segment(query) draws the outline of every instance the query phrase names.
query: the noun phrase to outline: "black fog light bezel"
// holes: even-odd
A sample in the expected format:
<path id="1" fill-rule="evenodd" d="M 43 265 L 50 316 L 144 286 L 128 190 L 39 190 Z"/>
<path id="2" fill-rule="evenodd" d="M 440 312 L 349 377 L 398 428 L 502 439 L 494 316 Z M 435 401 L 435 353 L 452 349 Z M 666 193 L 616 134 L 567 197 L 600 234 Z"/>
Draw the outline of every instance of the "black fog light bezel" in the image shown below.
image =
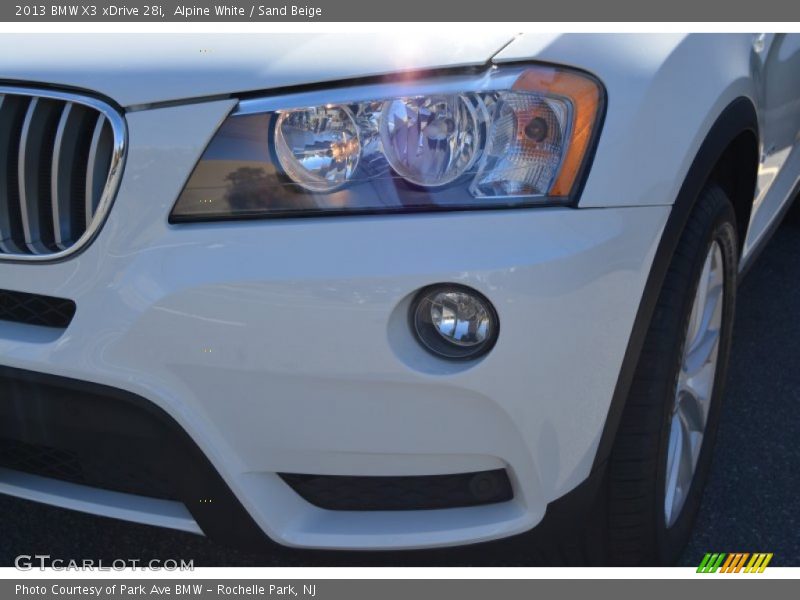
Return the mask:
<path id="1" fill-rule="evenodd" d="M 451 283 L 444 283 L 430 285 L 423 288 L 414 296 L 409 314 L 411 328 L 417 340 L 424 349 L 438 358 L 453 361 L 472 361 L 482 357 L 492 350 L 498 339 L 500 327 L 497 311 L 492 303 L 485 295 L 470 287 L 464 285 Z M 492 325 L 491 334 L 482 343 L 472 346 L 460 346 L 447 341 L 436 329 L 432 322 L 429 307 L 430 299 L 438 293 L 457 292 L 466 293 L 478 299 L 485 307 L 490 316 Z"/>

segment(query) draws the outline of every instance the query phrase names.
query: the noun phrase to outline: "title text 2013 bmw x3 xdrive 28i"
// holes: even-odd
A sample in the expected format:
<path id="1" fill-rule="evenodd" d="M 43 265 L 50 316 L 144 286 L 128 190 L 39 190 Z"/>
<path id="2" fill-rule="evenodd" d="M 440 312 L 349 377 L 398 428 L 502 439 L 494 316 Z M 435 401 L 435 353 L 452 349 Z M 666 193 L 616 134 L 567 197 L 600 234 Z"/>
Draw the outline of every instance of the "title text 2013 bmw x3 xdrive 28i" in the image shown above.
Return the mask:
<path id="1" fill-rule="evenodd" d="M 565 522 L 581 523 L 600 563 L 672 562 L 688 536 L 707 474 L 722 402 L 737 282 L 790 202 L 800 175 L 800 37 L 789 35 L 512 35 L 490 32 L 479 36 L 337 35 L 203 36 L 2 36 L 0 50 L 0 492 L 88 512 L 199 533 L 238 544 L 273 541 L 294 547 L 340 549 L 417 549 L 480 542 L 529 532 L 561 537 Z"/>

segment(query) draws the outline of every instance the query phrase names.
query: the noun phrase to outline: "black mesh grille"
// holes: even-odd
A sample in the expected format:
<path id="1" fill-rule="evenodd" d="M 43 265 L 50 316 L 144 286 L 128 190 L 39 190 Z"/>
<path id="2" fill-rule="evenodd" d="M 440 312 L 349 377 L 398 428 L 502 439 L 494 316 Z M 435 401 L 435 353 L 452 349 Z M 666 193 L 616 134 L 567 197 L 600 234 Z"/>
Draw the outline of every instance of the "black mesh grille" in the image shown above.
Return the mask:
<path id="1" fill-rule="evenodd" d="M 55 448 L 41 444 L 31 444 L 11 439 L 0 439 L 0 467 L 74 483 L 115 491 L 163 499 L 178 499 L 178 495 L 166 476 L 148 468 L 148 465 L 133 464 L 128 461 L 130 457 L 96 453 L 85 453 Z"/>
<path id="2" fill-rule="evenodd" d="M 463 507 L 497 503 L 511 500 L 514 495 L 505 469 L 496 470 L 455 474 L 418 476 L 335 476 L 296 474 L 284 474 L 280 475 L 299 495 L 312 504 L 330 510 L 370 511 L 375 510 L 418 510 Z"/>
<path id="3" fill-rule="evenodd" d="M 9 439 L 0 439 L 0 466 L 33 474 L 61 479 L 78 483 L 82 483 L 84 479 L 80 461 L 75 453 L 61 450 L 42 445 L 33 445 Z"/>
<path id="4" fill-rule="evenodd" d="M 178 501 L 184 504 L 208 537 L 231 544 L 262 549 L 265 541 L 262 530 L 255 524 L 209 461 L 183 429 L 165 412 L 147 400 L 122 390 L 87 382 L 0 366 L 0 466 L 14 470 L 109 490 Z"/>
<path id="5" fill-rule="evenodd" d="M 75 313 L 76 307 L 74 302 L 70 300 L 34 294 L 4 290 L 0 290 L 0 320 L 10 321 L 32 325 L 36 325 L 59 328 L 67 328 Z"/>

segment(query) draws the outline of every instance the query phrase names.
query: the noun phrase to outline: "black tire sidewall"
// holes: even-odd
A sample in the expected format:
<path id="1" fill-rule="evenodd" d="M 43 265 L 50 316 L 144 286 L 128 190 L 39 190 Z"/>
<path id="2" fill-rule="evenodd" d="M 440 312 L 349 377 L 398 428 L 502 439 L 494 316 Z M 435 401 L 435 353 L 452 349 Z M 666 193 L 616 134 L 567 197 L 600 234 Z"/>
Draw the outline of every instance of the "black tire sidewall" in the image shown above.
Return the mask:
<path id="1" fill-rule="evenodd" d="M 705 259 L 713 241 L 719 243 L 722 253 L 724 270 L 723 312 L 717 366 L 706 429 L 692 484 L 679 517 L 671 527 L 667 527 L 664 515 L 667 461 L 673 402 L 682 357 L 680 351 L 673 353 L 672 392 L 665 400 L 660 432 L 655 501 L 657 547 L 659 562 L 663 564 L 674 564 L 688 541 L 711 465 L 714 442 L 719 422 L 731 344 L 736 291 L 736 278 L 738 266 L 738 254 L 735 218 L 732 206 L 719 189 L 714 189 L 701 195 L 722 196 L 723 201 L 716 200 L 712 226 L 708 228 L 702 243 L 696 252 L 689 293 L 685 294 L 682 307 L 681 324 L 677 348 L 682 350 L 692 307 Z"/>

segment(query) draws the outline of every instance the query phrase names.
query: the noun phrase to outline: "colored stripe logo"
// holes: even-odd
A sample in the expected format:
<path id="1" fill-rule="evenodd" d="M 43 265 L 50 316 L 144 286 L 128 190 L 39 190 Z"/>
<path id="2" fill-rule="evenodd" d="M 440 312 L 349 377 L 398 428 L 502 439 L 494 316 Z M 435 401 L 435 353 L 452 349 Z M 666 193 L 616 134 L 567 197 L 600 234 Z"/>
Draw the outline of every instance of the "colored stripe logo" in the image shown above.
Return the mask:
<path id="1" fill-rule="evenodd" d="M 773 553 L 706 553 L 697 569 L 697 573 L 714 573 L 718 572 L 723 573 L 763 573 L 773 557 Z"/>

